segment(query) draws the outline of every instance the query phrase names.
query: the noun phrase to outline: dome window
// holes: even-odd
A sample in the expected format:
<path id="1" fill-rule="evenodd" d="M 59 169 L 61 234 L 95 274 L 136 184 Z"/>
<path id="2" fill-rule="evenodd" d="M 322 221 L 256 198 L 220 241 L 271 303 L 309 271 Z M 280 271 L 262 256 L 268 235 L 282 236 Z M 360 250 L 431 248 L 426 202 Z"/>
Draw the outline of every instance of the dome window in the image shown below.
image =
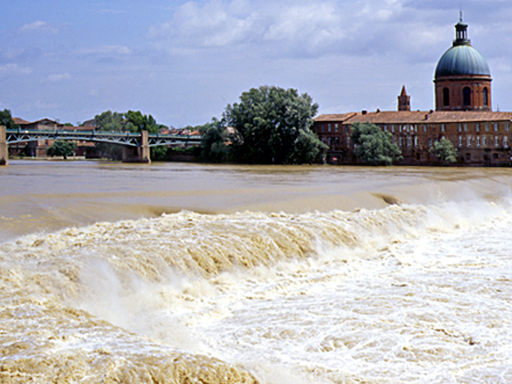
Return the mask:
<path id="1" fill-rule="evenodd" d="M 471 106 L 471 89 L 468 87 L 464 87 L 463 90 L 463 106 L 468 107 L 466 106 Z"/>
<path id="2" fill-rule="evenodd" d="M 444 88 L 443 91 L 443 106 L 448 107 L 450 105 L 449 94 L 449 90 L 448 88 Z"/>
<path id="3" fill-rule="evenodd" d="M 484 106 L 488 107 L 489 105 L 489 92 L 487 88 L 484 88 L 483 91 L 483 102 Z"/>

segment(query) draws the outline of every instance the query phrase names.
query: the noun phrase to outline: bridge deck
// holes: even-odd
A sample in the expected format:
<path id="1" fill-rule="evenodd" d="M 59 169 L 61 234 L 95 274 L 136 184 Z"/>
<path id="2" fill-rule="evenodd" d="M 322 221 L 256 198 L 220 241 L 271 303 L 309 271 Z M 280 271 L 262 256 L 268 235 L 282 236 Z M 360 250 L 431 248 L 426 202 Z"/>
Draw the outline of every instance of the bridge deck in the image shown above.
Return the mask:
<path id="1" fill-rule="evenodd" d="M 118 144 L 125 146 L 129 146 L 138 147 L 142 145 L 142 134 L 131 132 L 111 132 L 97 131 L 93 129 L 76 131 L 72 130 L 34 130 L 6 129 L 6 140 L 7 144 L 42 140 L 72 140 Z M 155 146 L 177 144 L 190 144 L 201 145 L 201 135 L 163 135 L 150 133 L 148 136 L 148 146 Z"/>

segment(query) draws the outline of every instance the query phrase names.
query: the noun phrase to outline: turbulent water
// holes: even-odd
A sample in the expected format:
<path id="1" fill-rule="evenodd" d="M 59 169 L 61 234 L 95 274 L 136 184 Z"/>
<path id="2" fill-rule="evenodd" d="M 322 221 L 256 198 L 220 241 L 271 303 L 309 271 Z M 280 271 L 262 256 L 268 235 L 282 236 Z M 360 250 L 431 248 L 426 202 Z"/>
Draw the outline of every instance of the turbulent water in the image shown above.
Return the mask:
<path id="1" fill-rule="evenodd" d="M 97 163 L 41 163 L 20 161 L 0 170 L 0 234 L 4 240 L 0 245 L 0 382 L 9 383 L 353 383 L 512 383 L 512 237 L 510 230 L 512 223 L 512 171 L 472 169 L 300 167 L 235 167 L 184 165 L 125 166 Z"/>

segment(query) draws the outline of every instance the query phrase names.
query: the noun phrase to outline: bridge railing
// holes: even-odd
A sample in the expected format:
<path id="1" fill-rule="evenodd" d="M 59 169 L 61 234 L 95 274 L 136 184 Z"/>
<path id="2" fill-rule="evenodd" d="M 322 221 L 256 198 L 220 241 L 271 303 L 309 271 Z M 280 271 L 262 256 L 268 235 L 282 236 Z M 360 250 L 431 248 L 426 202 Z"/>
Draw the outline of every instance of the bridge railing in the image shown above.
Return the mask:
<path id="1" fill-rule="evenodd" d="M 15 143 L 39 140 L 75 140 L 97 142 L 101 142 L 124 145 L 125 146 L 140 146 L 142 135 L 140 132 L 114 132 L 100 131 L 93 129 L 70 130 L 62 129 L 48 130 L 28 129 L 7 129 L 7 143 Z M 201 142 L 201 135 L 185 135 L 169 134 L 165 135 L 157 133 L 148 133 L 149 146 L 153 146 L 179 144 L 194 144 L 199 145 Z"/>

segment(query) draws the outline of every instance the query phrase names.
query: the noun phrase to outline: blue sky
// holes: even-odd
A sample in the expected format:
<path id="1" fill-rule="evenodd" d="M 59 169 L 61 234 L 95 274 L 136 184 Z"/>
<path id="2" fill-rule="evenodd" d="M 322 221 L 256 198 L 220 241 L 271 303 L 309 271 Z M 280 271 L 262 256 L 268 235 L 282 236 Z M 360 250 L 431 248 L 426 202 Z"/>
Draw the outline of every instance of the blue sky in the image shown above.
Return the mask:
<path id="1" fill-rule="evenodd" d="M 396 97 L 404 84 L 411 97 L 412 109 L 428 110 L 434 107 L 433 75 L 438 58 L 451 46 L 461 4 L 472 44 L 488 61 L 493 79 L 493 109 L 512 111 L 512 95 L 508 90 L 512 83 L 512 3 L 508 0 L 337 0 L 259 0 L 135 1 L 3 0 L 0 5 L 0 109 L 9 108 L 13 115 L 31 121 L 46 117 L 72 123 L 83 122 L 106 110 L 124 112 L 130 109 L 153 115 L 159 123 L 178 127 L 201 124 L 221 115 L 227 104 L 236 102 L 243 91 L 262 85 L 274 85 L 306 92 L 319 104 L 319 113 L 342 113 L 367 109 L 396 110 Z"/>

